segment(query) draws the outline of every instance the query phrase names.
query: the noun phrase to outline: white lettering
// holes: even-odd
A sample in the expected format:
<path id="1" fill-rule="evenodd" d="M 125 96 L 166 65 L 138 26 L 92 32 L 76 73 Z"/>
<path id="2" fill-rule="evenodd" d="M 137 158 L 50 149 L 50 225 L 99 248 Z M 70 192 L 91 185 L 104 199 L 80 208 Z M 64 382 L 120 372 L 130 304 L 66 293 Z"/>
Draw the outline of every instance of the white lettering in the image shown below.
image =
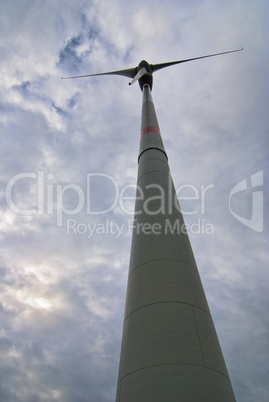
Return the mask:
<path id="1" fill-rule="evenodd" d="M 21 173 L 12 177 L 9 181 L 6 188 L 6 201 L 9 208 L 15 213 L 19 215 L 31 215 L 36 214 L 37 210 L 36 208 L 34 209 L 23 209 L 19 207 L 14 203 L 13 196 L 13 188 L 16 183 L 20 180 L 27 178 L 35 179 L 37 178 L 37 174 L 33 173 Z"/>

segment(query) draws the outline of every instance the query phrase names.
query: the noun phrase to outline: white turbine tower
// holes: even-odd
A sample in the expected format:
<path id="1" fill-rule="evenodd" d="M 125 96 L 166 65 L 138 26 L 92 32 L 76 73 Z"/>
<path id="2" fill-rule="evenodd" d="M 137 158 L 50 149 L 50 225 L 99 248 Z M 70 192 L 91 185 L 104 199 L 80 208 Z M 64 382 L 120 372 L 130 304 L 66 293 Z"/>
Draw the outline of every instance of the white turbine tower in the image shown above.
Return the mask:
<path id="1" fill-rule="evenodd" d="M 134 68 L 98 74 L 92 74 L 66 78 L 75 78 L 102 75 L 123 75 L 132 79 L 130 85 L 138 80 L 143 94 L 141 132 L 135 213 L 135 222 L 133 232 L 124 320 L 116 402 L 234 402 L 235 398 L 230 380 L 215 329 L 184 222 L 169 168 L 167 155 L 163 143 L 152 98 L 152 74 L 158 70 L 175 64 L 242 50 L 242 49 L 183 60 L 152 65 L 142 60 L 138 67 Z"/>

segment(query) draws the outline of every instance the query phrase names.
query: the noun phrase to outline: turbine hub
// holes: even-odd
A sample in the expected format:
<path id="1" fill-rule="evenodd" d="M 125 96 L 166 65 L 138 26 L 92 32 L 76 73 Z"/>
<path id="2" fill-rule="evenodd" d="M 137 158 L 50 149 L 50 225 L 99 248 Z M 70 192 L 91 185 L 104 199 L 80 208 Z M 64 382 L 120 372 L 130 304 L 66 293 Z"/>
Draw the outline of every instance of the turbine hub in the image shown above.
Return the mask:
<path id="1" fill-rule="evenodd" d="M 153 81 L 153 77 L 152 74 L 153 74 L 151 66 L 147 61 L 143 60 L 138 64 L 137 70 L 138 72 L 141 68 L 145 68 L 147 71 L 148 72 L 138 79 L 141 90 L 143 91 L 143 88 L 144 84 L 148 84 L 151 90 L 152 90 Z"/>

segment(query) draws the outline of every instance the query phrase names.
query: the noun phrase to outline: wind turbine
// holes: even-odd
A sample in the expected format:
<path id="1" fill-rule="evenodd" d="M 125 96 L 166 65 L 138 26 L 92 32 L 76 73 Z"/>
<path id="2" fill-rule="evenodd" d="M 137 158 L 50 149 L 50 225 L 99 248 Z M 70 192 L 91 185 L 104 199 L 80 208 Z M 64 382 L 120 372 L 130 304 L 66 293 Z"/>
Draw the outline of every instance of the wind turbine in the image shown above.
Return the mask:
<path id="1" fill-rule="evenodd" d="M 244 49 L 230 51 L 183 60 L 151 65 L 143 59 L 137 67 L 133 68 L 103 73 L 69 77 L 65 78 L 75 78 L 105 75 L 120 75 L 132 78 L 130 85 L 138 81 L 143 94 L 141 132 L 135 213 L 129 270 L 118 380 L 116 402 L 235 402 L 235 398 L 230 380 L 201 281 L 172 179 L 167 156 L 163 143 L 151 93 L 153 81 L 152 75 L 160 69 L 177 64 L 200 59 L 239 51 Z"/>

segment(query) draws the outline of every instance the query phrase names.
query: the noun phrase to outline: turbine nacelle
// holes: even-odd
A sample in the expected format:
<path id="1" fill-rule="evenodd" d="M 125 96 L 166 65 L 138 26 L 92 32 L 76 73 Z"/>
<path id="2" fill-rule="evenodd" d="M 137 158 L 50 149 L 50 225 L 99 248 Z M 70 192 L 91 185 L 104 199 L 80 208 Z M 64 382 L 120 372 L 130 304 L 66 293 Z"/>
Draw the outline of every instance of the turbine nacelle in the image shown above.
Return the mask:
<path id="1" fill-rule="evenodd" d="M 152 91 L 153 79 L 153 73 L 159 70 L 173 65 L 195 60 L 221 55 L 229 53 L 237 52 L 243 50 L 243 48 L 235 50 L 229 51 L 214 54 L 203 56 L 182 60 L 163 63 L 157 64 L 150 64 L 146 61 L 142 60 L 137 67 L 132 68 L 128 69 L 114 71 L 102 73 L 82 75 L 78 76 L 66 77 L 60 77 L 63 79 L 77 78 L 94 76 L 109 75 L 119 75 L 128 77 L 132 79 L 129 85 L 131 85 L 138 81 L 141 89 L 143 92 L 143 86 L 147 83 Z"/>
<path id="2" fill-rule="evenodd" d="M 144 60 L 142 60 L 139 64 L 137 68 L 136 67 L 137 72 L 135 76 L 131 82 L 129 82 L 129 85 L 131 85 L 135 83 L 138 79 L 141 90 L 143 90 L 143 86 L 146 84 L 148 84 L 149 85 L 151 90 L 152 90 L 153 78 L 152 74 L 153 74 L 151 65 L 146 61 Z"/>

